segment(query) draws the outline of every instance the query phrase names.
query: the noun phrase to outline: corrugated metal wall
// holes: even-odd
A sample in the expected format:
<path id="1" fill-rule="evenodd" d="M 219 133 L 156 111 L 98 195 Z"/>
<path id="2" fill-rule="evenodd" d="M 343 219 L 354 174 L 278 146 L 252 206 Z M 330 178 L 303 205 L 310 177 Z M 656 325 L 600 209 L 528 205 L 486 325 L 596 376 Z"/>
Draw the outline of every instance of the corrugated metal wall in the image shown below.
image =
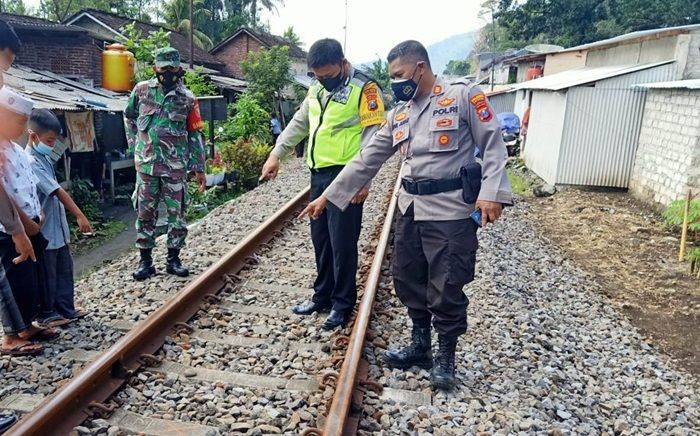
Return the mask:
<path id="1" fill-rule="evenodd" d="M 675 63 L 597 82 L 595 87 L 582 86 L 569 89 L 567 97 L 567 106 L 556 183 L 563 184 L 627 188 L 634 164 L 646 96 L 645 91 L 629 88 L 634 84 L 673 80 L 675 73 Z"/>
<path id="2" fill-rule="evenodd" d="M 550 184 L 558 183 L 556 178 L 558 171 L 558 166 L 564 128 L 567 102 L 567 94 L 562 92 L 540 91 L 535 91 L 533 95 L 528 134 L 523 153 L 526 165 L 541 178 Z"/>
<path id="3" fill-rule="evenodd" d="M 489 102 L 492 108 L 496 114 L 507 112 L 513 112 L 515 103 L 516 92 L 508 92 L 488 97 Z"/>

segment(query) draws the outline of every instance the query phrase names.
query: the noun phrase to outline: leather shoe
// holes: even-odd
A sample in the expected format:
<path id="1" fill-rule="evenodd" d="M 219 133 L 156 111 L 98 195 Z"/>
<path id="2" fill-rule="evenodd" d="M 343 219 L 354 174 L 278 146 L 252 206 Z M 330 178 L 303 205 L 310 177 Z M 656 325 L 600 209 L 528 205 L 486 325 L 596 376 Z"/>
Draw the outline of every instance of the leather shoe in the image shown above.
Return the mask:
<path id="1" fill-rule="evenodd" d="M 5 432 L 13 425 L 17 422 L 17 417 L 14 415 L 9 415 L 5 416 L 1 416 L 0 419 L 0 434 L 4 433 Z"/>
<path id="2" fill-rule="evenodd" d="M 331 330 L 337 327 L 342 326 L 347 322 L 347 315 L 341 311 L 331 310 L 330 314 L 322 325 L 321 328 L 325 330 Z"/>
<path id="3" fill-rule="evenodd" d="M 292 309 L 292 313 L 299 315 L 309 315 L 315 312 L 322 312 L 326 311 L 331 308 L 329 304 L 325 304 L 317 303 L 312 301 L 308 301 L 295 305 Z"/>

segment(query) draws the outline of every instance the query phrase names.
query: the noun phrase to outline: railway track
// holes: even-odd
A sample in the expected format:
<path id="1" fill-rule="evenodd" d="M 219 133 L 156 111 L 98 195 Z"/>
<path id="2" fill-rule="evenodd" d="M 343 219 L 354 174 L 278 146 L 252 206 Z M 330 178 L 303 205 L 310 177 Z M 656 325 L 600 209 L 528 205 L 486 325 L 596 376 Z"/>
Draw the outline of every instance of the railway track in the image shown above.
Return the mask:
<path id="1" fill-rule="evenodd" d="M 111 327 L 126 332 L 113 346 L 101 351 L 66 350 L 60 358 L 83 366 L 77 374 L 52 395 L 41 401 L 30 395 L 24 397 L 24 415 L 7 435 L 85 434 L 179 434 L 198 435 L 221 434 L 353 434 L 359 422 L 361 395 L 369 387 L 381 398 L 392 401 L 412 398 L 408 391 L 381 388 L 366 381 L 367 364 L 360 358 L 391 229 L 395 198 L 387 191 L 365 207 L 365 222 L 360 271 L 364 289 L 352 323 L 343 330 L 328 333 L 320 329 L 320 316 L 299 317 L 288 311 L 293 302 L 307 298 L 315 272 L 306 223 L 294 219 L 308 197 L 306 188 L 246 237 L 227 254 L 181 290 L 161 289 L 149 290 L 147 296 L 161 306 L 137 324 L 126 320 L 113 320 Z M 380 174 L 387 186 L 397 177 L 395 166 Z"/>

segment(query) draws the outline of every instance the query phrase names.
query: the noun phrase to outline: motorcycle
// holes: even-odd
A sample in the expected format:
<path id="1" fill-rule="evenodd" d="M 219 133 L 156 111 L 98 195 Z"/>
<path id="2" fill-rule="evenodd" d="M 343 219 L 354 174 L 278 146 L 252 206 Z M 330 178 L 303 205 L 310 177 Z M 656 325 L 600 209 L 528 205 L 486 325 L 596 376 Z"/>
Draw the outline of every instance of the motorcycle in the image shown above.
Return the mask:
<path id="1" fill-rule="evenodd" d="M 501 126 L 501 130 L 504 142 L 505 142 L 509 157 L 514 156 L 518 156 L 520 152 L 520 119 L 515 113 L 509 112 L 497 114 Z"/>

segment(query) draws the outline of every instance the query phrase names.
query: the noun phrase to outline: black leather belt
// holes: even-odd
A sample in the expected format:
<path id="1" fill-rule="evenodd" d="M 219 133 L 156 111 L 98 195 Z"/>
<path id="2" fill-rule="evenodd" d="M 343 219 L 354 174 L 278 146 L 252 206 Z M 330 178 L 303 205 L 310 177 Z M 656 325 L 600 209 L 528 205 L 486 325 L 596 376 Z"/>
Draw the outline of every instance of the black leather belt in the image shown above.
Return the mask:
<path id="1" fill-rule="evenodd" d="M 405 178 L 402 178 L 401 184 L 405 191 L 413 195 L 429 195 L 462 189 L 462 182 L 461 178 L 450 179 L 426 180 L 417 181 Z"/>

